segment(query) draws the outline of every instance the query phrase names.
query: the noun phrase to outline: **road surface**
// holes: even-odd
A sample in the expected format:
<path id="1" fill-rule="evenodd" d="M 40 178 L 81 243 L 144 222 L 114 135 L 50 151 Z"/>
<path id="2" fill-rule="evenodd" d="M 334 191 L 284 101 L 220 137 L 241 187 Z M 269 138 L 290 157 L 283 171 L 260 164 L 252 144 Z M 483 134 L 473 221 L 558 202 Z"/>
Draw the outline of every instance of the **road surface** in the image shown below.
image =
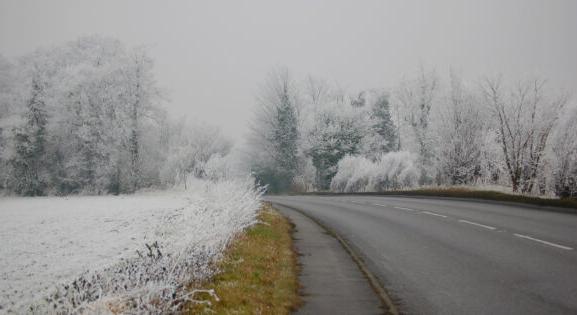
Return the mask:
<path id="1" fill-rule="evenodd" d="M 518 206 L 493 204 L 471 201 L 397 197 L 353 196 L 268 196 L 270 202 L 298 209 L 340 234 L 363 259 L 370 270 L 391 295 L 401 312 L 409 314 L 577 314 L 577 215 L 551 212 Z"/>

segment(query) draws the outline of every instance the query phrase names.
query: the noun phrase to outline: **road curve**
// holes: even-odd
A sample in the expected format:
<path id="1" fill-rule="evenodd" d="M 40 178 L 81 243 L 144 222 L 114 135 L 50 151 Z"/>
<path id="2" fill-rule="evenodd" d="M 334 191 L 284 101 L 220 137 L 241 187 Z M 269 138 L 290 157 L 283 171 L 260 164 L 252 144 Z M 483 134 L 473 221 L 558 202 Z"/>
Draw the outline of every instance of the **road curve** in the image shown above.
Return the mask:
<path id="1" fill-rule="evenodd" d="M 577 215 L 551 212 L 511 205 L 488 204 L 472 201 L 398 197 L 356 196 L 267 196 L 267 201 L 297 209 L 321 222 L 342 236 L 362 258 L 393 298 L 402 313 L 413 314 L 577 314 Z"/>

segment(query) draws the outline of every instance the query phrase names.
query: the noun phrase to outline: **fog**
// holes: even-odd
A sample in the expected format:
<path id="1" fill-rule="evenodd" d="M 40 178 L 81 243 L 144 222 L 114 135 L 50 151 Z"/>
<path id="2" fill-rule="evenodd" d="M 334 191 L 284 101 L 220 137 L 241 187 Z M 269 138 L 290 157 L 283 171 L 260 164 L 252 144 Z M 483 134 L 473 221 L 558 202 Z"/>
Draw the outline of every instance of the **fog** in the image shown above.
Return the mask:
<path id="1" fill-rule="evenodd" d="M 238 140 L 243 138 L 252 115 L 256 90 L 272 67 L 286 66 L 297 79 L 309 74 L 325 78 L 353 92 L 357 89 L 391 87 L 404 77 L 412 75 L 422 66 L 444 74 L 453 69 L 472 82 L 485 75 L 501 74 L 512 79 L 536 76 L 548 79 L 554 86 L 573 91 L 577 89 L 577 1 L 331 1 L 169 1 L 4 1 L 0 2 L 0 53 L 8 57 L 15 57 L 32 51 L 36 48 L 66 42 L 83 35 L 94 34 L 113 37 L 132 45 L 146 45 L 154 59 L 158 84 L 168 92 L 167 108 L 173 113 L 220 126 L 226 135 Z"/>

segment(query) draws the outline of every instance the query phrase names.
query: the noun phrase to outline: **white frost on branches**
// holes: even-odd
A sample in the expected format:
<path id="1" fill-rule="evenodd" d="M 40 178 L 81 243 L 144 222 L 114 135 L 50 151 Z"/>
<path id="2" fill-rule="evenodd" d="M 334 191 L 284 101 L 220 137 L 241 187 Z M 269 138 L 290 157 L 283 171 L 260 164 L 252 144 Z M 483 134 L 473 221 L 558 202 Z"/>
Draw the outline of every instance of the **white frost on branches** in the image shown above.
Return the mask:
<path id="1" fill-rule="evenodd" d="M 436 72 L 420 69 L 416 76 L 404 80 L 392 91 L 372 89 L 351 93 L 326 81 L 309 77 L 300 84 L 291 86 L 291 96 L 299 101 L 297 155 L 290 158 L 296 161 L 296 172 L 291 173 L 292 185 L 284 185 L 290 189 L 301 191 L 374 191 L 429 185 L 460 185 L 497 187 L 501 190 L 530 194 L 568 197 L 577 195 L 577 173 L 575 165 L 575 140 L 577 133 L 577 116 L 569 109 L 573 103 L 566 94 L 555 91 L 542 80 L 522 81 L 516 85 L 499 80 L 484 80 L 481 85 L 468 83 L 452 72 L 445 82 Z M 284 132 L 269 124 L 262 123 L 254 126 L 260 134 Z M 263 183 L 273 183 L 279 179 L 278 172 L 259 177 Z M 252 159 L 255 172 L 264 166 L 260 158 Z M 254 155 L 264 150 L 252 144 L 249 148 Z M 285 156 L 282 152 L 270 147 L 273 152 Z M 398 158 L 404 154 L 409 154 L 404 161 Z M 418 175 L 416 181 L 413 175 L 416 168 Z"/>
<path id="2" fill-rule="evenodd" d="M 347 156 L 338 162 L 338 171 L 331 181 L 331 188 L 333 191 L 344 192 L 362 192 L 391 190 L 414 187 L 417 183 L 419 176 L 419 171 L 416 165 L 417 160 L 416 155 L 409 152 L 400 151 L 383 154 L 376 161 L 372 161 L 362 156 Z"/>

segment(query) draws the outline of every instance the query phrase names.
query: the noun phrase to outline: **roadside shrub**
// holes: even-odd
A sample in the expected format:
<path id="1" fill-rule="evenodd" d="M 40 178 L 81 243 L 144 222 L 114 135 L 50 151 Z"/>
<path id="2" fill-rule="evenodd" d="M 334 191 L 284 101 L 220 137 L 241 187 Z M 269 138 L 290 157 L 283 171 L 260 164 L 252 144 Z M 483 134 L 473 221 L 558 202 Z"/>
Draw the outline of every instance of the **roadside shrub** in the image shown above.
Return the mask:
<path id="1" fill-rule="evenodd" d="M 416 166 L 417 156 L 411 153 L 404 151 L 393 152 L 382 155 L 374 167 L 375 171 L 372 175 L 370 183 L 371 190 L 380 191 L 413 187 L 417 185 L 419 174 L 418 168 Z"/>
<path id="2" fill-rule="evenodd" d="M 341 192 L 351 192 L 366 191 L 369 187 L 369 183 L 371 179 L 371 174 L 376 166 L 373 162 L 366 158 L 361 156 L 352 156 L 348 155 L 341 159 L 337 165 L 338 170 L 331 182 L 331 190 Z"/>
<path id="3" fill-rule="evenodd" d="M 379 191 L 412 187 L 417 185 L 419 171 L 416 166 L 416 156 L 409 152 L 401 151 L 383 154 L 377 158 L 374 162 L 364 157 L 358 156 L 346 156 L 338 162 L 338 170 L 331 183 L 331 190 L 338 192 L 356 192 Z"/>

